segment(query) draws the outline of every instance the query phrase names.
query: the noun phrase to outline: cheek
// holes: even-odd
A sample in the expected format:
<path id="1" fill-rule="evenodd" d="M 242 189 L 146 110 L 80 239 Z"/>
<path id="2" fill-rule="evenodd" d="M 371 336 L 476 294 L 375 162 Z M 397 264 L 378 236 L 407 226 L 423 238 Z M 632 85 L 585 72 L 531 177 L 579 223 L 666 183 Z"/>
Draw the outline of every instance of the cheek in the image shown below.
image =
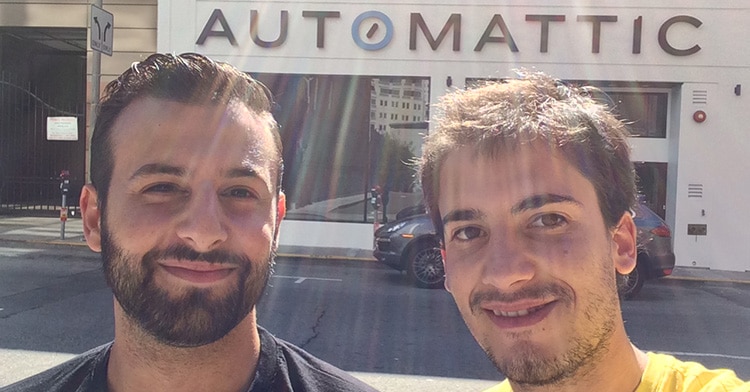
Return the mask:
<path id="1" fill-rule="evenodd" d="M 248 242 L 258 243 L 259 242 L 269 242 L 273 239 L 275 226 L 274 218 L 271 213 L 267 215 L 261 214 L 254 214 L 250 216 L 244 215 L 230 215 L 230 221 L 233 228 L 242 238 Z"/>
<path id="2" fill-rule="evenodd" d="M 476 268 L 477 263 L 473 263 L 467 258 L 460 258 L 455 255 L 451 256 L 451 252 L 447 254 L 447 260 L 444 256 L 444 267 L 447 287 L 452 294 L 460 297 L 462 292 L 471 287 L 479 283 Z"/>

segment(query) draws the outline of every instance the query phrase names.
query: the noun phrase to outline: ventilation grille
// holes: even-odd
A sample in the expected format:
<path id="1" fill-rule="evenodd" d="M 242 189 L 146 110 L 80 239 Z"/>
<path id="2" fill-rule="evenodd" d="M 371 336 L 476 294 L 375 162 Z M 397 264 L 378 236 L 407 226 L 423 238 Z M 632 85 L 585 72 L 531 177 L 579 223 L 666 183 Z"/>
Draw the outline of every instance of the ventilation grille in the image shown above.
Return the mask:
<path id="1" fill-rule="evenodd" d="M 703 196 L 703 184 L 688 184 L 688 198 L 702 198 Z"/>
<path id="2" fill-rule="evenodd" d="M 692 93 L 692 103 L 694 104 L 703 105 L 707 104 L 707 90 L 693 90 Z"/>

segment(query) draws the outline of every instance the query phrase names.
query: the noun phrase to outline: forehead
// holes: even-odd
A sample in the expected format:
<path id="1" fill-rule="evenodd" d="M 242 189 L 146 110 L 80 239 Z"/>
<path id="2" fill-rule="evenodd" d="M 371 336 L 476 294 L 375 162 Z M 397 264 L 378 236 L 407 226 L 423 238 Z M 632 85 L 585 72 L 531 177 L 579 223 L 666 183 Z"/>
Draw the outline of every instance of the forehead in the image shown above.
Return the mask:
<path id="1" fill-rule="evenodd" d="M 549 194 L 569 195 L 586 202 L 598 205 L 593 184 L 565 159 L 560 152 L 550 147 L 530 144 L 511 150 L 500 150 L 491 156 L 479 153 L 474 148 L 464 147 L 448 153 L 441 167 L 439 177 L 439 207 L 443 215 L 449 209 L 469 205 L 473 208 L 503 205 L 509 208 L 519 201 L 534 195 Z"/>
<path id="2" fill-rule="evenodd" d="M 145 96 L 129 104 L 117 118 L 112 128 L 112 145 L 115 158 L 115 168 L 132 161 L 150 160 L 174 163 L 188 167 L 197 167 L 201 165 L 264 166 L 270 174 L 276 171 L 277 154 L 272 134 L 266 121 L 243 104 L 238 102 L 231 102 L 227 104 L 188 104 Z"/>

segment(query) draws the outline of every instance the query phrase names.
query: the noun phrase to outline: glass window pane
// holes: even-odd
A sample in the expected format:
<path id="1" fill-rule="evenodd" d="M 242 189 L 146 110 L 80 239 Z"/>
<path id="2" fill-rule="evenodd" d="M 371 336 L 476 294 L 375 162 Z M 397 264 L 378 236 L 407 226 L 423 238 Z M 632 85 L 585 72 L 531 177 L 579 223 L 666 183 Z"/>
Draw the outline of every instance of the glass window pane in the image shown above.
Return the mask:
<path id="1" fill-rule="evenodd" d="M 334 75 L 264 74 L 251 74 L 268 86 L 274 97 L 274 115 L 279 123 L 284 151 L 285 172 L 283 184 L 287 199 L 287 219 L 352 222 L 372 222 L 376 215 L 369 200 L 369 191 L 377 186 L 381 191 L 380 221 L 393 220 L 398 210 L 418 204 L 421 200 L 421 192 L 417 187 L 413 160 L 421 154 L 422 138 L 427 132 L 427 126 L 430 83 L 427 77 L 391 77 Z"/>
<path id="2" fill-rule="evenodd" d="M 666 138 L 668 101 L 668 95 L 666 92 L 662 93 L 648 92 L 626 92 L 608 91 L 606 92 L 610 99 L 608 103 L 610 104 L 621 119 L 628 123 L 633 136 L 656 138 Z"/>

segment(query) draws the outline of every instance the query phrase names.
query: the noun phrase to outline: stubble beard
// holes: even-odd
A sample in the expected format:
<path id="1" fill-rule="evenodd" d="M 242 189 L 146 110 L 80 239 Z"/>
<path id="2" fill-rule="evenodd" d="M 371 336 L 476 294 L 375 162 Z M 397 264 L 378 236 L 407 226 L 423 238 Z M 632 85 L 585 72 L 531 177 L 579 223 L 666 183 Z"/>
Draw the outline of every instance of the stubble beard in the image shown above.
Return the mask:
<path id="1" fill-rule="evenodd" d="M 573 378 L 585 377 L 596 365 L 599 359 L 607 355 L 610 343 L 615 330 L 617 311 L 617 297 L 614 277 L 608 278 L 610 272 L 603 266 L 601 271 L 599 284 L 601 292 L 597 294 L 590 290 L 585 294 L 592 300 L 586 307 L 583 314 L 588 326 L 585 331 L 574 331 L 575 335 L 570 337 L 567 351 L 555 356 L 546 355 L 533 343 L 526 341 L 513 345 L 512 352 L 493 354 L 491 346 L 492 339 L 486 336 L 481 338 L 480 344 L 484 349 L 486 354 L 498 370 L 514 383 L 526 386 L 551 386 Z M 559 286 L 531 290 L 535 292 L 554 292 L 564 305 L 573 305 L 573 293 L 567 288 Z M 523 339 L 522 333 L 517 335 L 518 339 Z M 608 293 L 603 297 L 601 293 Z"/>
<path id="2" fill-rule="evenodd" d="M 261 297 L 271 273 L 275 254 L 271 251 L 264 263 L 255 263 L 246 257 L 222 251 L 199 253 L 185 246 L 176 246 L 163 249 L 152 249 L 140 257 L 129 253 L 117 244 L 103 219 L 101 236 L 103 267 L 105 278 L 115 297 L 129 319 L 144 332 L 164 344 L 177 347 L 196 347 L 212 343 L 227 335 L 249 314 Z M 188 260 L 229 263 L 236 265 L 236 279 L 226 293 L 220 296 L 204 288 L 185 288 L 176 293 L 170 293 L 154 281 L 158 261 L 166 257 Z"/>

